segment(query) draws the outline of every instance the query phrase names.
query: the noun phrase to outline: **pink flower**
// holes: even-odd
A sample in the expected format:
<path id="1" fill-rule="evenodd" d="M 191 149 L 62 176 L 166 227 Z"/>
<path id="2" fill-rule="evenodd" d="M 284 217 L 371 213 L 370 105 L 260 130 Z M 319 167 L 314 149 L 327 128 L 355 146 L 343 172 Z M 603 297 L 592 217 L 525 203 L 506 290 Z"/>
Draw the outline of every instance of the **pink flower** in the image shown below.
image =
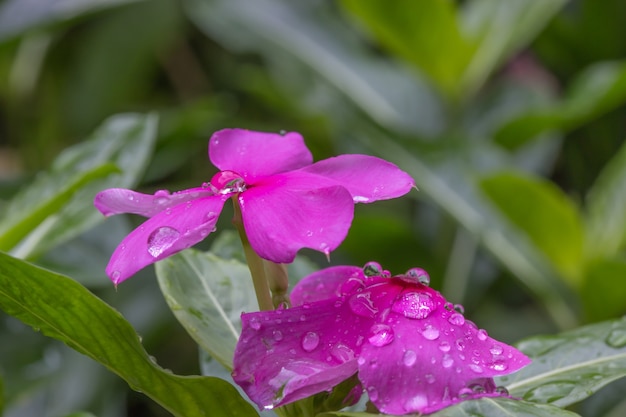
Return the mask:
<path id="1" fill-rule="evenodd" d="M 235 351 L 233 378 L 259 407 L 271 408 L 292 402 L 332 388 L 356 373 L 371 401 L 381 412 L 391 414 L 430 413 L 465 399 L 487 396 L 507 395 L 505 389 L 496 387 L 492 377 L 514 372 L 531 362 L 526 356 L 514 348 L 489 337 L 486 332 L 468 320 L 437 292 L 427 286 L 428 275 L 418 267 L 403 275 L 391 277 L 377 263 L 369 263 L 365 269 L 346 266 L 328 268 L 308 276 L 294 287 L 291 298 L 294 306 L 289 309 L 242 314 L 243 330 Z"/>
<path id="2" fill-rule="evenodd" d="M 393 198 L 406 194 L 414 185 L 413 180 L 396 166 L 378 158 L 362 155 L 343 155 L 314 163 L 301 135 L 294 132 L 283 134 L 264 133 L 239 129 L 227 129 L 214 133 L 209 142 L 209 159 L 220 171 L 204 186 L 171 194 L 166 191 L 158 191 L 153 196 L 124 189 L 108 189 L 95 196 L 94 205 L 106 216 L 122 213 L 134 213 L 150 218 L 127 236 L 115 250 L 107 267 L 106 272 L 115 284 L 120 283 L 144 267 L 198 243 L 213 231 L 225 201 L 232 196 L 237 196 L 241 211 L 245 230 L 252 247 L 262 258 L 279 263 L 292 262 L 299 248 L 310 248 L 328 254 L 338 246 L 346 236 L 353 218 L 354 203 L 364 203 Z"/>

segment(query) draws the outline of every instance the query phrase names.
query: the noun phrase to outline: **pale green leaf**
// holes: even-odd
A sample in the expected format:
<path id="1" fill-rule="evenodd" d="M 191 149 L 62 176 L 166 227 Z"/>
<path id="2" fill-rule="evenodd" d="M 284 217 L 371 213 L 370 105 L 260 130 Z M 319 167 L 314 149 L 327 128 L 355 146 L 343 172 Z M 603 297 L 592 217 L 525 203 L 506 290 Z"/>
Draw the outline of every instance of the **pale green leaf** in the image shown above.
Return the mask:
<path id="1" fill-rule="evenodd" d="M 194 376 L 178 376 L 158 366 L 143 348 L 134 329 L 120 314 L 73 280 L 0 253 L 0 308 L 46 335 L 62 341 L 74 349 L 92 358 L 123 378 L 134 389 L 144 393 L 176 416 L 184 417 L 195 416 L 253 416 L 257 413 L 236 391 L 233 386 L 218 378 Z"/>
<path id="2" fill-rule="evenodd" d="M 156 270 L 159 284 L 167 302 L 177 318 L 198 344 L 228 369 L 232 369 L 232 360 L 235 347 L 241 331 L 240 316 L 242 312 L 258 311 L 258 306 L 247 265 L 235 260 L 225 260 L 211 253 L 204 253 L 193 249 L 189 249 L 157 263 Z"/>
<path id="3" fill-rule="evenodd" d="M 514 374 L 498 378 L 496 382 L 507 387 L 512 395 L 536 403 L 548 403 L 563 407 L 576 403 L 588 397 L 613 381 L 626 376 L 626 316 L 619 319 L 591 325 L 552 336 L 539 336 L 526 339 L 516 346 L 532 359 L 532 363 Z"/>
<path id="4" fill-rule="evenodd" d="M 428 415 L 430 417 L 576 417 L 578 414 L 553 406 L 533 403 L 506 398 L 483 398 L 479 399 L 465 401 Z M 373 416 L 369 413 L 359 412 L 330 412 L 317 415 L 317 417 L 328 417 L 332 416 L 343 417 L 362 417 Z M 377 414 L 381 417 L 387 415 Z"/>
<path id="5" fill-rule="evenodd" d="M 622 256 L 617 256 L 611 258 L 599 259 L 589 262 L 586 268 L 583 285 L 580 292 L 586 317 L 590 321 L 595 321 L 606 320 L 626 313 L 626 259 Z"/>
<path id="6" fill-rule="evenodd" d="M 555 266 L 570 283 L 577 286 L 580 282 L 580 275 L 582 268 L 583 240 L 584 239 L 582 221 L 576 206 L 565 194 L 552 183 L 546 180 L 526 176 L 520 173 L 508 172 L 503 172 L 484 177 L 480 182 L 481 189 L 490 200 L 510 222 L 529 238 L 532 242 Z"/>

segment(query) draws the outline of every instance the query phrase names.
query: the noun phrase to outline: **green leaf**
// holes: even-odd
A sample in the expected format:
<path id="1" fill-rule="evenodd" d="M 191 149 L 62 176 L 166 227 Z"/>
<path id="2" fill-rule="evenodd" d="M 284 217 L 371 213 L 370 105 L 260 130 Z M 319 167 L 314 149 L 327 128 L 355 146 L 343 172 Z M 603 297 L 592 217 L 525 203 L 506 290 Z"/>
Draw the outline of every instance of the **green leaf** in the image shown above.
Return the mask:
<path id="1" fill-rule="evenodd" d="M 626 376 L 626 316 L 619 319 L 591 325 L 552 336 L 540 336 L 527 339 L 518 344 L 518 348 L 530 357 L 533 361 L 530 365 L 514 374 L 498 378 L 496 382 L 507 387 L 512 395 L 536 403 L 550 403 L 560 407 L 566 407 L 588 397 L 613 381 Z"/>
<path id="2" fill-rule="evenodd" d="M 93 414 L 88 412 L 75 412 L 77 413 L 73 413 L 66 416 L 64 417 L 98 417 Z"/>
<path id="3" fill-rule="evenodd" d="M 118 170 L 114 164 L 107 163 L 71 176 L 71 173 L 64 172 L 57 175 L 41 175 L 34 186 L 29 188 L 12 202 L 0 223 L 0 250 L 6 251 L 12 249 L 38 225 L 51 215 L 58 211 L 71 200 L 78 190 L 94 180 L 105 177 Z M 41 192 L 38 196 L 37 190 Z M 48 190 L 47 194 L 44 190 Z"/>
<path id="4" fill-rule="evenodd" d="M 528 237 L 536 247 L 544 253 L 561 273 L 571 284 L 578 285 L 581 279 L 583 244 L 583 232 L 582 223 L 577 208 L 569 198 L 552 183 L 546 180 L 524 176 L 520 173 L 508 172 L 503 172 L 484 177 L 480 182 L 480 186 L 484 193 L 506 218 Z"/>
<path id="5" fill-rule="evenodd" d="M 524 417 L 576 417 L 578 414 L 553 406 L 532 403 L 524 401 L 505 398 L 483 398 L 479 399 L 465 401 L 428 415 L 430 417 Z M 317 417 L 328 417 L 332 416 L 343 417 L 362 417 L 373 416 L 369 413 L 359 412 L 330 412 L 317 415 Z M 381 417 L 387 415 L 377 414 Z"/>
<path id="6" fill-rule="evenodd" d="M 5 404 L 5 396 L 3 378 L 2 380 L 2 375 L 0 375 L 0 417 L 3 413 L 3 412 Z"/>
<path id="7" fill-rule="evenodd" d="M 609 319 L 626 313 L 626 260 L 621 257 L 593 261 L 587 267 L 581 292 L 582 302 L 587 319 L 591 321 L 596 321 Z"/>
<path id="8" fill-rule="evenodd" d="M 623 103 L 626 99 L 626 61 L 609 61 L 594 64 L 583 71 L 570 85 L 564 97 L 560 102 L 542 109 L 531 109 L 517 116 L 500 127 L 494 134 L 495 140 L 506 147 L 513 149 L 518 147 L 542 133 L 551 130 L 559 130 L 566 131 L 582 126 L 591 120 Z"/>
<path id="9" fill-rule="evenodd" d="M 457 93 L 459 80 L 473 53 L 473 46 L 462 37 L 457 22 L 455 2 L 447 0 L 417 1 L 409 0 L 397 0 L 390 2 L 383 2 L 376 0 L 343 0 L 342 5 L 365 24 L 380 43 L 398 56 L 413 64 L 426 74 L 446 93 Z"/>
<path id="10" fill-rule="evenodd" d="M 62 243 L 105 219 L 93 206 L 93 199 L 96 193 L 106 188 L 116 187 L 129 188 L 137 184 L 151 156 L 157 132 L 157 115 L 122 114 L 110 118 L 99 127 L 88 140 L 65 150 L 54 162 L 49 171 L 41 175 L 10 202 L 0 223 L 0 249 L 7 250 L 11 248 L 27 234 L 31 233 L 14 252 L 17 257 L 24 258 L 33 257 Z M 109 171 L 101 173 L 100 180 L 84 181 L 76 185 L 73 184 L 93 171 L 97 172 L 99 166 L 108 167 Z M 115 164 L 121 172 L 117 175 L 110 175 L 105 178 L 101 178 L 112 170 L 111 162 Z M 7 230 L 15 230 L 19 232 L 12 231 L 6 238 Z"/>
<path id="11" fill-rule="evenodd" d="M 0 252 L 0 308 L 46 335 L 62 341 L 74 349 L 97 361 L 127 381 L 132 388 L 144 393 L 176 416 L 182 417 L 207 415 L 216 416 L 256 416 L 254 409 L 238 395 L 233 386 L 218 378 L 193 376 L 176 376 L 156 365 L 142 346 L 134 329 L 120 314 L 80 285 L 71 279 L 37 267 Z"/>
<path id="12" fill-rule="evenodd" d="M 191 248 L 155 264 L 159 284 L 167 302 L 177 318 L 196 342 L 212 356 L 228 369 L 232 369 L 232 359 L 235 347 L 240 334 L 240 314 L 245 311 L 258 311 L 258 306 L 247 266 L 239 261 L 222 259 L 211 253 L 204 253 Z"/>
<path id="13" fill-rule="evenodd" d="M 624 244 L 626 240 L 626 143 L 619 151 L 606 165 L 593 185 L 586 199 L 587 207 L 587 253 L 592 257 L 599 256 L 610 256 L 616 253 Z"/>

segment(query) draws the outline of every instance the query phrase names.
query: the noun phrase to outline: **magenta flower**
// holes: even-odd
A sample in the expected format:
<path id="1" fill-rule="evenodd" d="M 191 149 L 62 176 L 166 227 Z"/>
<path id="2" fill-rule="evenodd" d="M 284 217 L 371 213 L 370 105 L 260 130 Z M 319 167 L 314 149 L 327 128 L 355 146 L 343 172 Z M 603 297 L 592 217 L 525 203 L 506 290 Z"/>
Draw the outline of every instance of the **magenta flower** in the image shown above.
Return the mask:
<path id="1" fill-rule="evenodd" d="M 310 248 L 328 254 L 338 246 L 346 236 L 353 218 L 354 203 L 364 203 L 393 198 L 406 194 L 414 185 L 413 180 L 396 166 L 378 158 L 362 155 L 343 155 L 314 163 L 301 135 L 294 132 L 283 134 L 264 133 L 238 129 L 227 129 L 214 133 L 209 142 L 209 159 L 220 171 L 204 186 L 171 194 L 166 191 L 158 191 L 153 196 L 124 189 L 108 189 L 97 195 L 93 204 L 106 216 L 122 213 L 134 213 L 150 218 L 128 235 L 115 250 L 107 267 L 106 272 L 115 284 L 120 283 L 144 267 L 198 243 L 213 231 L 225 201 L 232 196 L 236 196 L 241 209 L 244 227 L 251 246 L 260 257 L 278 263 L 292 262 L 299 248 Z"/>
<path id="2" fill-rule="evenodd" d="M 381 412 L 391 414 L 430 413 L 465 399 L 487 396 L 507 395 L 505 389 L 496 387 L 492 377 L 514 372 L 531 362 L 526 356 L 514 348 L 489 337 L 484 329 L 479 329 L 440 294 L 427 286 L 428 275 L 417 267 L 404 275 L 391 277 L 375 263 L 369 263 L 365 269 L 343 266 L 328 268 L 308 276 L 294 287 L 291 298 L 294 306 L 289 309 L 242 314 L 242 333 L 234 354 L 233 378 L 260 408 L 274 408 L 330 389 L 356 373 L 370 400 Z"/>

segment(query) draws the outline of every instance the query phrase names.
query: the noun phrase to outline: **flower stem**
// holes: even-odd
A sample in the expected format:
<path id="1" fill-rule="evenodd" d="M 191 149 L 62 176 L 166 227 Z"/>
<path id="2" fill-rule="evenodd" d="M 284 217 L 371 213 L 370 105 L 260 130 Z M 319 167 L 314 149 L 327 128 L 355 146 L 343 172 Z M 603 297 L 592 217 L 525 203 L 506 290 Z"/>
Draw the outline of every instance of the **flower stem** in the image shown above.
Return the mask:
<path id="1" fill-rule="evenodd" d="M 234 209 L 234 216 L 232 222 L 237 229 L 243 246 L 245 256 L 252 279 L 260 311 L 274 309 L 274 305 L 265 271 L 264 262 L 252 248 L 247 237 L 244 227 L 239 203 L 237 194 L 232 197 Z"/>
<path id="2" fill-rule="evenodd" d="M 280 306 L 289 308 L 291 305 L 288 293 L 288 284 L 289 286 L 287 265 L 264 260 L 265 271 L 272 297 L 274 308 L 278 308 Z"/>

